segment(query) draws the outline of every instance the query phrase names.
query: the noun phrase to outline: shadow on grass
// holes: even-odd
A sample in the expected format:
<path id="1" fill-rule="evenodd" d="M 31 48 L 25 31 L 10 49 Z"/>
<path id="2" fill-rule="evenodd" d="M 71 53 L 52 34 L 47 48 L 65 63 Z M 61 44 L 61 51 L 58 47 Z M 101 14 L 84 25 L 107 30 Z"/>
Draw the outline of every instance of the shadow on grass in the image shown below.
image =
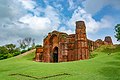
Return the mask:
<path id="1" fill-rule="evenodd" d="M 8 76 L 17 76 L 17 75 L 30 78 L 37 79 L 43 79 L 55 77 L 60 76 L 71 75 L 67 73 L 64 73 L 52 75 L 41 77 L 33 76 L 25 74 L 21 74 L 17 73 L 15 74 L 11 74 Z"/>
<path id="2" fill-rule="evenodd" d="M 120 80 L 120 67 L 103 67 L 99 72 L 100 74 L 106 78 L 108 78 L 105 80 Z"/>
<path id="3" fill-rule="evenodd" d="M 0 69 L 0 72 L 6 72 L 11 70 L 4 69 Z"/>
<path id="4" fill-rule="evenodd" d="M 106 64 L 114 66 L 116 66 L 120 67 L 120 61 L 110 61 L 112 62 L 107 62 Z"/>
<path id="5" fill-rule="evenodd" d="M 117 56 L 113 58 L 117 59 L 115 60 L 120 60 L 120 55 Z"/>

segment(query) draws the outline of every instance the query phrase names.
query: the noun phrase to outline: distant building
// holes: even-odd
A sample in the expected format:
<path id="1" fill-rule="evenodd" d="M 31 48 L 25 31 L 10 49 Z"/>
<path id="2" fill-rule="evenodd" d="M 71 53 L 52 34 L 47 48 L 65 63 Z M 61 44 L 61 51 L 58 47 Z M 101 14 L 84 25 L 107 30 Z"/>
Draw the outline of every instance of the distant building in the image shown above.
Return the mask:
<path id="1" fill-rule="evenodd" d="M 76 23 L 76 27 L 75 34 L 71 34 L 69 35 L 66 33 L 55 31 L 54 31 L 50 33 L 48 33 L 48 37 L 47 35 L 43 42 L 43 47 L 37 48 L 36 51 L 35 61 L 42 62 L 63 62 L 79 60 L 89 59 L 90 50 L 91 51 L 92 51 L 100 46 L 105 44 L 109 44 L 112 45 L 113 43 L 112 44 L 112 39 L 110 37 L 106 39 L 104 40 L 106 41 L 101 41 L 103 40 L 99 39 L 95 41 L 94 41 L 87 39 L 86 32 L 86 27 L 84 21 L 77 21 Z"/>

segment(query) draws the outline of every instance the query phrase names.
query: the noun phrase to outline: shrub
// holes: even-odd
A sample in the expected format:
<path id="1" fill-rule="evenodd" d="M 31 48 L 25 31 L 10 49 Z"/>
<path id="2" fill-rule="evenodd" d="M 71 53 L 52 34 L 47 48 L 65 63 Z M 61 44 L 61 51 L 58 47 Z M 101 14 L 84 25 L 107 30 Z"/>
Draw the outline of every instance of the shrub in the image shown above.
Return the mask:
<path id="1" fill-rule="evenodd" d="M 10 53 L 8 53 L 7 56 L 7 58 L 13 57 L 14 55 Z"/>
<path id="2" fill-rule="evenodd" d="M 15 51 L 14 56 L 16 56 L 20 54 L 22 53 L 20 52 L 16 52 Z"/>
<path id="3" fill-rule="evenodd" d="M 35 48 L 40 47 L 42 47 L 42 45 L 36 45 Z"/>
<path id="4" fill-rule="evenodd" d="M 32 47 L 31 47 L 27 49 L 29 50 L 28 51 L 32 50 Z"/>
<path id="5" fill-rule="evenodd" d="M 21 53 L 23 53 L 27 52 L 27 50 L 22 50 Z"/>
<path id="6" fill-rule="evenodd" d="M 95 57 L 99 54 L 95 54 L 91 53 L 90 55 L 90 59 Z"/>

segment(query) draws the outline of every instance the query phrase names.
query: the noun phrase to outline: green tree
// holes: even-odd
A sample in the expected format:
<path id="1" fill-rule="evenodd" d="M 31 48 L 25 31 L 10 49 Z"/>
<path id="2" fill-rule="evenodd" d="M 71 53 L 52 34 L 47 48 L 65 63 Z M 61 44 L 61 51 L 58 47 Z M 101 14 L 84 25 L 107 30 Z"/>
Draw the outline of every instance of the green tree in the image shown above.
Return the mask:
<path id="1" fill-rule="evenodd" d="M 117 41 L 120 41 L 120 24 L 117 24 L 115 27 L 115 36 L 117 39 Z"/>
<path id="2" fill-rule="evenodd" d="M 32 38 L 30 37 L 25 37 L 27 38 L 23 39 L 23 41 L 28 48 L 29 48 L 30 45 L 32 41 Z"/>
<path id="3" fill-rule="evenodd" d="M 9 52 L 7 48 L 4 46 L 0 46 L 0 61 L 2 59 L 6 59 Z"/>
<path id="4" fill-rule="evenodd" d="M 20 47 L 22 50 L 29 49 L 30 47 L 34 47 L 35 45 L 35 39 L 32 39 L 31 37 L 27 37 L 25 38 L 21 40 L 21 39 L 17 41 L 19 43 Z"/>
<path id="5" fill-rule="evenodd" d="M 40 47 L 42 47 L 42 45 L 36 45 L 35 48 Z"/>
<path id="6" fill-rule="evenodd" d="M 17 41 L 19 43 L 20 47 L 20 48 L 24 50 L 27 46 L 24 41 L 25 40 L 21 40 L 21 39 Z"/>
<path id="7" fill-rule="evenodd" d="M 32 48 L 35 48 L 35 39 L 33 39 L 32 42 Z"/>
<path id="8" fill-rule="evenodd" d="M 8 44 L 4 46 L 8 49 L 9 53 L 14 53 L 16 49 L 16 45 L 12 44 Z"/>
<path id="9" fill-rule="evenodd" d="M 7 44 L 4 46 L 0 46 L 0 60 L 3 59 L 9 58 L 13 56 L 19 55 L 21 53 L 19 48 L 15 47 L 17 46 L 13 44 Z"/>

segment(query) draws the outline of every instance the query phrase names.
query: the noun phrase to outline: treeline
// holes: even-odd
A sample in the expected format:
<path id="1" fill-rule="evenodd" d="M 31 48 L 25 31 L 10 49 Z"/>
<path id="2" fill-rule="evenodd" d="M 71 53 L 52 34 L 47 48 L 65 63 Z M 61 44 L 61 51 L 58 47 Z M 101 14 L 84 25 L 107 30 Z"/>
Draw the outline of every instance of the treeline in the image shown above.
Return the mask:
<path id="1" fill-rule="evenodd" d="M 4 46 L 0 46 L 0 60 L 9 58 L 17 55 L 21 54 L 20 48 L 17 48 L 16 45 L 12 44 L 8 44 Z"/>
<path id="2" fill-rule="evenodd" d="M 18 48 L 15 44 L 7 44 L 3 46 L 0 46 L 0 60 L 9 58 L 15 56 L 16 56 L 23 53 L 33 49 L 37 47 L 40 47 L 42 45 L 35 45 L 35 39 L 33 39 L 29 37 L 27 38 L 21 39 L 17 41 L 19 44 Z"/>

